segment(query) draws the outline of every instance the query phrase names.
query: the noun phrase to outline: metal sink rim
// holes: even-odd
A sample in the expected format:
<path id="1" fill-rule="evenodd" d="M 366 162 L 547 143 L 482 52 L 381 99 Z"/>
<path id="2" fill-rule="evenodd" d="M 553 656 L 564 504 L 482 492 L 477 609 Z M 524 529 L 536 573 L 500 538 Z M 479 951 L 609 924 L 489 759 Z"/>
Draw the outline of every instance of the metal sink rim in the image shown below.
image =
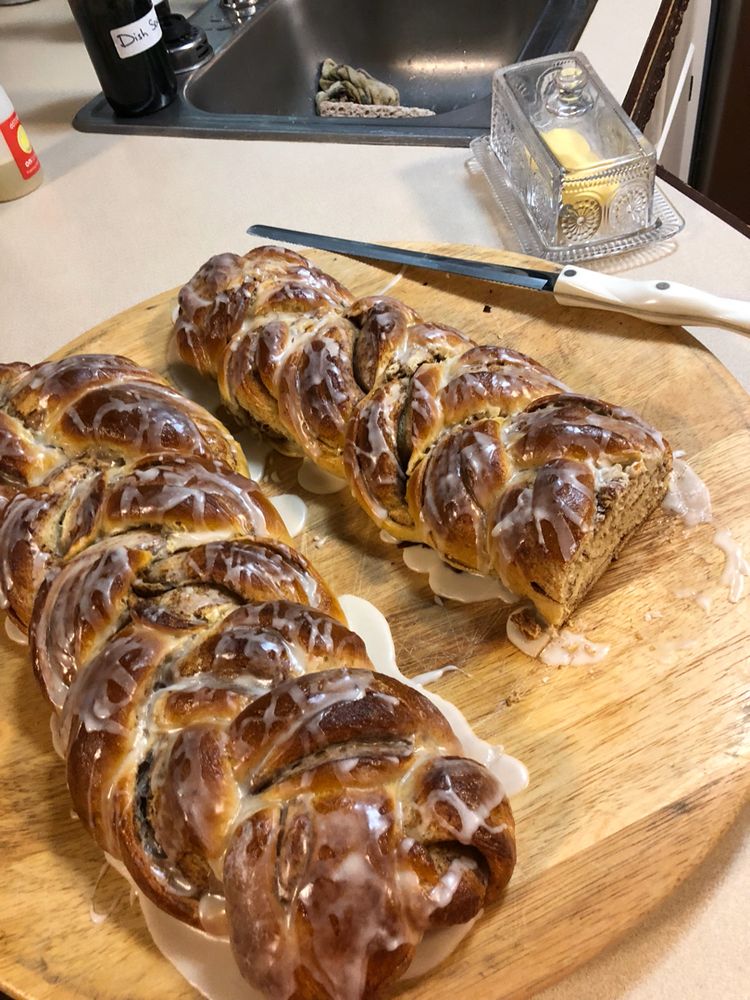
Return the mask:
<path id="1" fill-rule="evenodd" d="M 173 103 L 155 114 L 138 118 L 116 117 L 102 93 L 90 101 L 74 116 L 73 125 L 77 130 L 87 132 L 257 140 L 292 141 L 352 142 L 364 144 L 389 144 L 467 146 L 475 139 L 487 133 L 490 124 L 441 125 L 435 118 L 391 120 L 321 118 L 317 116 L 289 116 L 217 113 L 202 109 L 191 101 L 189 92 L 194 83 L 213 68 L 226 50 L 245 32 L 252 29 L 253 19 L 239 27 L 230 35 L 214 28 L 211 19 L 220 8 L 217 0 L 210 0 L 189 19 L 206 29 L 216 53 L 213 59 L 192 73 L 178 75 L 178 94 Z M 524 45 L 519 59 L 574 48 L 598 0 L 548 0 L 537 23 Z M 257 0 L 261 12 L 274 4 L 277 0 Z M 564 20 L 559 17 L 563 5 L 568 9 Z M 489 99 L 483 98 L 475 103 L 482 104 Z"/>

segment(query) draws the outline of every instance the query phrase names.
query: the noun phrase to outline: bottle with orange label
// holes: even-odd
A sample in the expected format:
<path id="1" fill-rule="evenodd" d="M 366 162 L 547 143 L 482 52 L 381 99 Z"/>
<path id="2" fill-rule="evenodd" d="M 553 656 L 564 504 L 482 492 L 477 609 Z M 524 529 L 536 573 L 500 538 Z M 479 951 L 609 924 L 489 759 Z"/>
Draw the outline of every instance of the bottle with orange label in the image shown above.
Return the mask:
<path id="1" fill-rule="evenodd" d="M 16 199 L 36 189 L 42 183 L 42 173 L 39 160 L 5 90 L 0 85 L 0 202 Z"/>

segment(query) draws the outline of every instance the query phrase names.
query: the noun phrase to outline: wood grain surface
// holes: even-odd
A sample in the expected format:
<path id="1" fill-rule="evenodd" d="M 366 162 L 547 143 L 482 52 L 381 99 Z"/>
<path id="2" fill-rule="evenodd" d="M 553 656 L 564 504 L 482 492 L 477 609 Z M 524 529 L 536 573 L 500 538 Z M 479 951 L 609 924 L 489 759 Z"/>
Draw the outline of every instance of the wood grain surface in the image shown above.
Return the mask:
<path id="1" fill-rule="evenodd" d="M 520 655 L 504 638 L 505 609 L 499 604 L 437 605 L 423 578 L 406 570 L 398 550 L 381 542 L 376 529 L 345 492 L 325 497 L 307 495 L 296 485 L 296 460 L 271 456 L 269 493 L 298 492 L 309 502 L 309 527 L 296 541 L 339 593 L 354 592 L 378 604 L 391 623 L 400 665 L 408 675 L 453 662 L 464 672 L 446 675 L 435 689 L 459 705 L 482 737 L 501 743 L 529 766 L 531 785 L 513 801 L 518 831 L 519 864 L 503 902 L 487 913 L 453 957 L 424 981 L 400 990 L 408 998 L 500 1000 L 530 996 L 604 948 L 672 890 L 708 852 L 747 795 L 750 600 L 730 605 L 726 588 L 718 585 L 724 557 L 712 543 L 713 525 L 689 529 L 660 511 L 640 530 L 584 603 L 571 625 L 594 640 L 611 644 L 610 655 L 594 667 L 551 668 Z M 34 683 L 26 651 L 3 637 L 0 824 L 4 871 L 0 884 L 0 986 L 13 996 L 35 998 L 187 998 L 197 996 L 155 949 L 121 879 L 110 873 L 96 891 L 96 910 L 113 910 L 105 922 L 94 924 L 89 913 L 102 857 L 70 812 L 62 765 L 51 749 L 46 706 Z M 603 312 L 560 308 L 551 295 L 508 289 L 462 278 L 407 269 L 392 292 L 430 318 L 457 326 L 481 342 L 500 342 L 535 356 L 577 390 L 635 408 L 662 430 L 706 481 L 712 493 L 716 527 L 727 527 L 750 554 L 750 407 L 748 397 L 713 357 L 686 333 Z M 208 386 L 167 361 L 174 293 L 169 291 L 114 318 L 70 344 L 68 351 L 115 351 L 168 374 L 202 400 L 212 395 Z M 309 256 L 359 294 L 378 293 L 397 271 L 312 251 Z M 513 255 L 458 246 L 429 246 L 434 251 L 519 263 Z M 706 591 L 714 598 L 709 612 L 674 594 L 680 587 Z"/>

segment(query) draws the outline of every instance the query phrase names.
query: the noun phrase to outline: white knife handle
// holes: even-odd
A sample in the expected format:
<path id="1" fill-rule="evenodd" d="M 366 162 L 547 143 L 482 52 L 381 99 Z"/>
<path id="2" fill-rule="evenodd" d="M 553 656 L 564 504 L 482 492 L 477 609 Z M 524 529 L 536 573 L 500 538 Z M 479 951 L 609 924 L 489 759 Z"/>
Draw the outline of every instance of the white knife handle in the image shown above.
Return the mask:
<path id="1" fill-rule="evenodd" d="M 685 285 L 663 280 L 631 280 L 574 266 L 565 266 L 559 275 L 554 286 L 554 295 L 559 304 L 596 308 L 617 311 L 659 324 L 713 326 L 728 328 L 739 332 L 750 333 L 750 302 L 720 297 Z"/>

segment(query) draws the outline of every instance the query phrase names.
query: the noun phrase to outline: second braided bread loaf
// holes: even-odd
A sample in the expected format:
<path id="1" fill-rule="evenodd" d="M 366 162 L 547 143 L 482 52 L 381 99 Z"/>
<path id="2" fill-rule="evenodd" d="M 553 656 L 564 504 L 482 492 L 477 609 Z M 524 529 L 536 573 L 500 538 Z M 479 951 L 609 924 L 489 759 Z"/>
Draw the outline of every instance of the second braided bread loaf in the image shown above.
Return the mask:
<path id="1" fill-rule="evenodd" d="M 281 450 L 306 455 L 329 472 L 345 476 L 356 499 L 375 522 L 399 539 L 431 545 L 454 567 L 499 577 L 510 590 L 529 599 L 548 622 L 562 625 L 609 563 L 626 537 L 648 516 L 666 494 L 672 452 L 661 434 L 628 409 L 574 393 L 535 360 L 501 346 L 479 346 L 455 329 L 423 320 L 412 308 L 390 297 L 355 299 L 349 291 L 295 252 L 268 246 L 243 255 L 225 254 L 210 259 L 180 291 L 175 333 L 179 356 L 202 372 L 216 378 L 225 403 L 241 419 L 254 423 L 273 437 Z"/>
<path id="2" fill-rule="evenodd" d="M 0 365 L 0 602 L 29 643 L 35 673 L 52 711 L 53 728 L 76 813 L 94 839 L 162 912 L 196 928 L 228 936 L 241 974 L 271 1000 L 361 1000 L 381 995 L 408 969 L 423 938 L 444 928 L 465 926 L 499 896 L 516 862 L 513 820 L 502 784 L 489 769 L 467 756 L 447 720 L 423 693 L 373 669 L 362 639 L 347 627 L 339 602 L 304 556 L 292 548 L 276 510 L 244 472 L 244 458 L 223 426 L 154 375 L 120 356 L 84 355 L 38 365 Z"/>

